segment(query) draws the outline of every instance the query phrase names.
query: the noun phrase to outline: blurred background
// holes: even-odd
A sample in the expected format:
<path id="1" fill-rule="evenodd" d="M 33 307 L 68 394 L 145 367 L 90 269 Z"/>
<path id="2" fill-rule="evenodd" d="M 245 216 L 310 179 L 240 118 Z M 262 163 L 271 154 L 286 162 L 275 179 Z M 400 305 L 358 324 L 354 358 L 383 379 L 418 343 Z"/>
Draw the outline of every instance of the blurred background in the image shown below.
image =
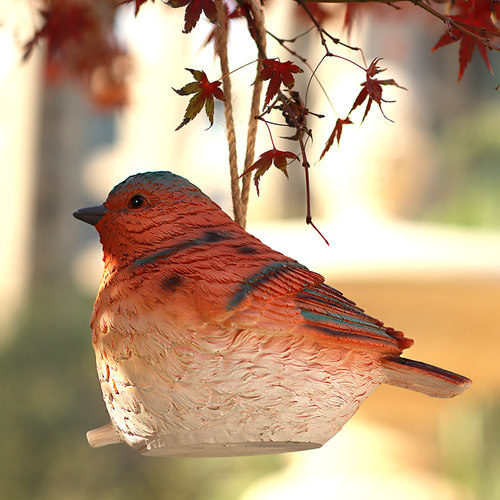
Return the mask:
<path id="1" fill-rule="evenodd" d="M 362 126 L 352 125 L 344 130 L 341 144 L 311 169 L 314 218 L 330 246 L 305 224 L 304 191 L 301 168 L 291 167 L 289 182 L 276 170 L 263 177 L 260 198 L 252 189 L 248 230 L 264 241 L 326 276 L 327 281 L 370 313 L 417 341 L 407 355 L 464 374 L 475 381 L 471 389 L 455 400 L 438 400 L 392 387 L 379 387 L 342 431 L 320 450 L 264 457 L 203 459 L 143 458 L 124 445 L 91 450 L 84 433 L 108 421 L 94 368 L 89 320 L 102 269 L 97 232 L 72 218 L 74 209 L 102 202 L 113 185 L 135 172 L 167 169 L 189 178 L 231 214 L 227 152 L 222 108 L 218 107 L 213 128 L 202 115 L 175 134 L 188 101 L 172 92 L 191 79 L 183 67 L 204 68 L 212 81 L 220 74 L 210 48 L 200 49 L 211 28 L 203 22 L 189 37 L 180 35 L 183 14 L 160 3 L 145 3 L 136 19 L 132 8 L 124 9 L 114 28 L 132 56 L 129 103 L 119 113 L 96 107 L 79 85 L 65 80 L 47 83 L 43 47 L 21 65 L 22 39 L 33 30 L 33 13 L 24 2 L 6 1 L 0 12 L 0 151 L 4 206 L 2 219 L 0 341 L 1 402 L 0 497 L 7 499 L 101 499 L 146 498 L 196 500 L 309 498 L 330 499 L 500 499 L 500 324 L 500 152 L 498 83 L 476 56 L 457 86 L 457 47 L 451 46 L 427 55 L 444 28 L 440 23 L 405 14 L 402 21 L 388 8 L 374 18 L 365 18 L 351 34 L 351 44 L 365 47 L 367 60 L 382 56 L 387 75 L 409 90 L 388 88 L 384 111 L 394 124 L 373 109 Z M 317 73 L 340 117 L 348 112 L 364 76 L 343 62 L 328 62 Z M 241 159 L 248 116 L 248 82 L 255 78 L 252 66 L 235 74 L 234 93 Z M 285 3 L 273 2 L 267 22 L 284 37 L 304 30 Z M 311 110 L 328 113 L 310 155 L 317 158 L 336 118 L 318 88 L 311 90 Z M 249 37 L 232 30 L 229 50 L 233 68 L 255 59 Z M 300 51 L 317 60 L 313 41 L 300 41 Z M 267 132 L 261 130 L 256 152 L 270 149 Z M 333 19 L 329 31 L 340 34 L 340 20 Z M 500 73 L 500 59 L 492 54 L 492 68 Z M 268 54 L 280 55 L 279 45 L 269 45 Z"/>

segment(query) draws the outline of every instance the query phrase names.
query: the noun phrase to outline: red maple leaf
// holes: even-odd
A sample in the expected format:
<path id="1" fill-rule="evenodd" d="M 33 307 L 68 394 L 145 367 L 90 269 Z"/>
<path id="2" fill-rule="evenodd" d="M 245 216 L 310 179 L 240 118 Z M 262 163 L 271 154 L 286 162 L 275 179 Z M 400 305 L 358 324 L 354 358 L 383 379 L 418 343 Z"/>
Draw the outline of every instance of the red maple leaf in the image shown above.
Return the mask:
<path id="1" fill-rule="evenodd" d="M 259 184 L 260 178 L 271 166 L 274 162 L 274 166 L 284 173 L 287 178 L 288 176 L 287 167 L 289 163 L 288 158 L 292 161 L 298 158 L 297 155 L 289 151 L 281 151 L 274 148 L 261 154 L 258 160 L 242 173 L 242 176 L 254 171 L 255 171 L 254 180 L 257 192 L 259 195 Z"/>
<path id="2" fill-rule="evenodd" d="M 135 16 L 137 16 L 142 5 L 148 1 L 149 0 L 121 0 L 119 4 L 117 5 L 121 5 L 128 4 L 134 2 L 135 4 Z M 154 2 L 154 0 L 150 0 L 153 2 Z"/>
<path id="3" fill-rule="evenodd" d="M 45 66 L 45 76 L 51 84 L 64 77 L 70 76 L 78 79 L 91 94 L 95 103 L 102 107 L 123 106 L 127 100 L 127 77 L 130 71 L 130 62 L 127 55 L 120 47 L 114 35 L 113 27 L 114 19 L 114 9 L 104 9 L 97 3 L 78 0 L 67 0 L 63 1 L 45 1 L 46 7 L 38 12 L 41 17 L 41 27 L 37 29 L 32 38 L 24 47 L 24 59 L 28 58 L 38 43 L 45 40 L 47 47 L 47 56 Z"/>
<path id="4" fill-rule="evenodd" d="M 336 122 L 335 126 L 328 140 L 327 141 L 324 149 L 320 156 L 320 161 L 328 151 L 333 144 L 336 138 L 339 145 L 341 136 L 342 130 L 343 125 L 351 124 L 353 123 L 348 116 L 347 118 L 343 119 L 338 118 Z"/>
<path id="5" fill-rule="evenodd" d="M 365 1 L 358 3 L 346 3 L 344 12 L 343 27 L 349 37 L 355 24 L 357 24 L 364 16 L 369 17 L 373 20 L 374 17 L 378 17 L 382 19 L 387 20 L 391 14 L 391 9 L 387 9 L 387 5 L 385 3 L 371 2 L 366 2 Z M 398 8 L 397 14 L 399 22 L 401 19 L 402 11 Z M 437 2 L 442 0 L 433 0 Z"/>
<path id="6" fill-rule="evenodd" d="M 406 88 L 397 84 L 394 79 L 381 80 L 373 78 L 376 75 L 386 70 L 387 69 L 381 69 L 377 64 L 382 58 L 375 58 L 366 70 L 366 81 L 361 84 L 362 89 L 356 98 L 350 111 L 349 115 L 356 107 L 360 106 L 368 97 L 368 100 L 362 120 L 363 122 L 371 108 L 372 101 L 375 101 L 378 105 L 383 116 L 387 119 L 391 121 L 384 113 L 382 109 L 382 102 L 393 102 L 382 98 L 383 85 L 391 85 L 406 90 Z"/>
<path id="7" fill-rule="evenodd" d="M 249 21 L 249 30 L 251 35 L 255 40 L 255 27 L 250 23 L 252 19 L 248 18 L 249 14 L 249 8 L 247 4 L 243 3 L 240 5 L 236 6 L 232 12 L 229 12 L 229 7 L 225 2 L 224 7 L 226 11 L 226 15 L 224 21 L 227 29 L 229 29 L 229 21 L 237 18 L 246 17 Z M 214 26 L 202 46 L 208 45 L 211 41 L 215 39 L 215 33 L 218 26 Z"/>
<path id="8" fill-rule="evenodd" d="M 48 9 L 39 11 L 43 19 L 42 27 L 36 31 L 33 37 L 24 47 L 24 51 L 23 60 L 27 59 L 36 45 L 44 38 L 47 42 L 48 57 L 51 58 L 59 51 L 63 49 L 68 43 L 77 43 L 81 41 L 86 33 L 91 33 L 98 30 L 97 21 L 90 6 L 85 4 L 61 2 L 57 2 Z"/>
<path id="9" fill-rule="evenodd" d="M 205 105 L 205 111 L 210 122 L 210 126 L 213 126 L 214 104 L 214 97 L 219 100 L 224 101 L 225 97 L 223 91 L 219 88 L 222 82 L 218 80 L 210 83 L 204 71 L 185 68 L 194 75 L 195 81 L 187 84 L 180 89 L 172 89 L 177 93 L 182 96 L 194 94 L 190 100 L 186 109 L 183 121 L 176 129 L 177 131 L 194 118 L 202 109 Z"/>
<path id="10" fill-rule="evenodd" d="M 324 26 L 325 22 L 336 17 L 338 11 L 331 5 L 327 5 L 325 6 L 320 3 L 312 2 L 308 2 L 307 7 L 310 13 L 315 19 L 319 25 Z M 304 21 L 310 23 L 311 20 L 308 14 L 303 9 L 299 3 L 295 7 L 298 16 Z"/>
<path id="11" fill-rule="evenodd" d="M 169 0 L 166 4 L 174 8 L 186 7 L 185 16 L 185 22 L 183 32 L 188 34 L 196 25 L 203 10 L 206 17 L 213 23 L 215 23 L 217 19 L 216 7 L 213 0 Z"/>
<path id="12" fill-rule="evenodd" d="M 492 13 L 499 14 L 499 7 L 489 0 L 474 0 L 467 2 L 460 0 L 455 5 L 459 12 L 458 14 L 449 16 L 450 19 L 459 23 L 471 31 L 481 36 L 487 37 L 484 32 L 500 33 L 492 19 Z M 459 57 L 459 66 L 458 81 L 462 78 L 466 68 L 470 62 L 475 48 L 477 49 L 485 62 L 490 72 L 493 72 L 488 57 L 487 48 L 484 41 L 477 39 L 450 25 L 447 30 L 440 38 L 431 51 L 432 52 L 443 46 L 456 42 L 460 40 Z"/>
<path id="13" fill-rule="evenodd" d="M 289 89 L 293 88 L 295 81 L 293 74 L 296 73 L 303 73 L 302 69 L 290 61 L 281 62 L 278 58 L 273 59 L 266 59 L 262 60 L 263 64 L 263 68 L 259 73 L 256 81 L 261 81 L 270 80 L 265 97 L 265 105 L 268 105 L 271 100 L 279 91 L 281 84 L 285 85 Z"/>
<path id="14" fill-rule="evenodd" d="M 367 6 L 365 4 L 347 3 L 345 7 L 344 20 L 344 28 L 349 36 L 356 20 L 361 12 L 361 10 Z"/>

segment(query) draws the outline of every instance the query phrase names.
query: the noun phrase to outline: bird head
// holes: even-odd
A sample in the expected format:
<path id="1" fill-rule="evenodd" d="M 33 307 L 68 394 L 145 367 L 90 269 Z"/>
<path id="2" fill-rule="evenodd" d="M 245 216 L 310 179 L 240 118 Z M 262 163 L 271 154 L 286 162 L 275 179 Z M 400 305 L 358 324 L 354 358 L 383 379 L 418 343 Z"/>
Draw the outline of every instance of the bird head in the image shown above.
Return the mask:
<path id="1" fill-rule="evenodd" d="M 99 234 L 103 248 L 105 264 L 109 259 L 116 264 L 126 265 L 171 243 L 187 234 L 195 236 L 198 231 L 214 226 L 223 219 L 226 224 L 229 217 L 213 202 L 195 186 L 182 177 L 166 171 L 141 173 L 131 176 L 113 188 L 104 204 L 78 210 L 73 214 L 76 218 L 95 226 Z"/>

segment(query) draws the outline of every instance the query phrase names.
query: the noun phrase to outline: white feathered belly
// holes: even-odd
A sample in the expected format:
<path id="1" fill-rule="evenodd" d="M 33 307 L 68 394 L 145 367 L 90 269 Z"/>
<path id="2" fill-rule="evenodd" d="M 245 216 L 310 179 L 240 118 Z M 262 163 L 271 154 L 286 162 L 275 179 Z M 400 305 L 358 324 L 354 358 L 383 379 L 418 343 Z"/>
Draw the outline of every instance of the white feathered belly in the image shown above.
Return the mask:
<path id="1" fill-rule="evenodd" d="M 124 441 L 144 454 L 159 456 L 214 456 L 274 453 L 319 447 L 339 431 L 353 415 L 363 400 L 385 379 L 378 366 L 368 354 L 340 347 L 328 347 L 328 342 L 287 334 L 272 336 L 246 331 L 194 333 L 168 338 L 150 326 L 147 332 L 126 335 L 118 333 L 101 322 L 94 336 L 98 373 L 105 402 L 112 421 Z"/>

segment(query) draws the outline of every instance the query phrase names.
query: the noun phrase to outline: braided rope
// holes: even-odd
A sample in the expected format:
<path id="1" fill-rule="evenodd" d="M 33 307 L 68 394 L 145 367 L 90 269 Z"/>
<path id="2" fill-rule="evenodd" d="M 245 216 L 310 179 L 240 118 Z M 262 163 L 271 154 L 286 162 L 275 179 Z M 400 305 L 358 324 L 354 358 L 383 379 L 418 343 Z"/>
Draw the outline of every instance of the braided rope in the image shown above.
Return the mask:
<path id="1" fill-rule="evenodd" d="M 223 81 L 223 89 L 226 99 L 224 105 L 227 138 L 229 151 L 229 160 L 231 184 L 231 191 L 233 206 L 234 218 L 237 223 L 244 228 L 246 223 L 250 189 L 251 175 L 246 175 L 242 180 L 242 187 L 240 192 L 239 175 L 237 161 L 236 138 L 233 115 L 231 88 L 231 79 L 227 76 Z M 247 134 L 246 152 L 243 171 L 249 168 L 254 161 L 256 137 L 258 125 L 258 121 L 254 118 L 259 112 L 263 83 L 256 78 L 253 90 Z M 215 0 L 218 24 L 216 32 L 215 47 L 220 60 L 222 75 L 229 75 L 229 67 L 227 49 L 227 14 L 223 0 Z M 248 0 L 255 25 L 259 60 L 257 64 L 257 76 L 262 68 L 262 59 L 266 58 L 266 33 L 263 12 L 259 0 Z"/>
<path id="2" fill-rule="evenodd" d="M 231 88 L 231 81 L 229 77 L 223 78 L 223 89 L 225 96 L 224 109 L 226 125 L 226 130 L 229 152 L 229 160 L 231 183 L 231 189 L 234 217 L 234 219 L 239 225 L 244 226 L 243 215 L 243 209 L 240 191 L 238 167 L 237 162 L 236 138 L 233 115 Z M 229 67 L 227 49 L 227 15 L 225 6 L 223 0 L 215 0 L 218 25 L 216 31 L 215 42 L 215 46 L 220 62 L 222 74 L 229 75 Z"/>
<path id="3" fill-rule="evenodd" d="M 256 138 L 258 122 L 254 117 L 259 113 L 260 107 L 260 99 L 263 86 L 263 82 L 256 79 L 252 96 L 251 107 L 247 135 L 246 153 L 243 171 L 247 170 L 252 164 L 254 160 Z M 261 70 L 263 65 L 261 60 L 266 57 L 265 51 L 266 47 L 266 35 L 263 12 L 258 0 L 248 0 L 253 16 L 255 23 L 256 30 L 257 44 L 259 51 L 259 59 L 257 65 L 256 76 Z M 242 205 L 243 227 L 246 227 L 247 212 L 249 200 L 251 175 L 243 176 L 241 197 Z"/>

